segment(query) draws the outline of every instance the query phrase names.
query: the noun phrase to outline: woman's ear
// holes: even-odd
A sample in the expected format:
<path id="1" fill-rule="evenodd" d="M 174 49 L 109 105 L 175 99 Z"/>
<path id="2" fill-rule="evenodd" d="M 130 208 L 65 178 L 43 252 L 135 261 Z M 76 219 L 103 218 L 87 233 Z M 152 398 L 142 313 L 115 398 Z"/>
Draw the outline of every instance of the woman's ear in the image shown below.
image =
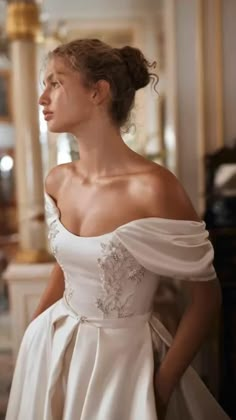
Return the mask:
<path id="1" fill-rule="evenodd" d="M 110 85 L 108 81 L 104 80 L 100 80 L 95 84 L 92 95 L 92 100 L 94 104 L 99 105 L 108 99 L 110 95 Z"/>

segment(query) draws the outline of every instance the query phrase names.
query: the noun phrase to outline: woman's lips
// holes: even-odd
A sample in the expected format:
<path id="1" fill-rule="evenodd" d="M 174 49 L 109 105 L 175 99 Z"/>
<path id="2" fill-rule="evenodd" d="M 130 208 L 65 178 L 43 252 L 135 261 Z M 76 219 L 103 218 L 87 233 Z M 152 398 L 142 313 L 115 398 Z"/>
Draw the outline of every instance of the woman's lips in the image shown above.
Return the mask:
<path id="1" fill-rule="evenodd" d="M 50 121 L 48 120 L 52 119 L 53 115 L 53 113 L 49 112 L 48 113 L 44 113 L 44 118 L 46 121 Z"/>

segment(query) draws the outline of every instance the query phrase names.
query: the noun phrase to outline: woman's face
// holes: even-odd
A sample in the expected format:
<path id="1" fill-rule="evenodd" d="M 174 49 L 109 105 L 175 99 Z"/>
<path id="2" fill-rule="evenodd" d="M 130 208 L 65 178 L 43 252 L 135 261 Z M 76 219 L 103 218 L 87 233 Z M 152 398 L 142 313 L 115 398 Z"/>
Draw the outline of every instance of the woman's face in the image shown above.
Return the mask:
<path id="1" fill-rule="evenodd" d="M 93 90 L 83 85 L 81 74 L 77 71 L 75 71 L 68 66 L 62 58 L 56 57 L 51 59 L 48 63 L 45 74 L 44 83 L 45 88 L 39 100 L 39 104 L 43 106 L 43 111 L 46 122 L 47 120 L 49 132 L 65 132 L 76 133 L 81 126 L 93 117 L 92 116 L 94 105 L 92 100 L 93 94 Z"/>

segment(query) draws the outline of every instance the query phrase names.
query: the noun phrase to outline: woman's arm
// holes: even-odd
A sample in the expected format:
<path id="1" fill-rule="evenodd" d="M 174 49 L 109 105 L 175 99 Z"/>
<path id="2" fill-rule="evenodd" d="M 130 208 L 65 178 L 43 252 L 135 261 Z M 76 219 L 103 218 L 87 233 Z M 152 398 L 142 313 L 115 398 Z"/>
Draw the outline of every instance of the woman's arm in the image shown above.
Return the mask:
<path id="1" fill-rule="evenodd" d="M 157 396 L 159 401 L 166 403 L 175 387 L 201 347 L 204 340 L 211 327 L 214 317 L 218 314 L 221 302 L 221 292 L 219 283 L 217 279 L 209 281 L 187 281 L 190 294 L 190 303 L 181 320 L 172 344 L 160 366 L 155 379 Z M 156 176 L 152 184 L 153 188 L 151 193 L 153 198 L 149 204 L 149 209 L 152 209 L 153 215 L 157 214 L 160 217 L 168 218 L 176 220 L 199 221 L 199 218 L 195 211 L 189 198 L 181 185 L 175 177 L 168 171 L 162 169 L 161 176 Z"/>
<path id="2" fill-rule="evenodd" d="M 155 382 L 159 399 L 164 403 L 167 403 L 173 390 L 187 368 L 191 363 L 202 344 L 212 324 L 213 319 L 217 316 L 221 303 L 221 292 L 218 280 L 204 282 L 188 282 L 190 293 L 191 301 L 181 320 L 172 344 L 160 366 L 155 378 Z"/>
<path id="3" fill-rule="evenodd" d="M 34 319 L 49 307 L 62 297 L 64 292 L 65 287 L 64 282 L 64 275 L 62 270 L 58 264 L 59 263 L 56 263 L 52 271 L 50 276 L 48 285 L 43 293 L 38 306 L 33 316 L 33 320 Z"/>

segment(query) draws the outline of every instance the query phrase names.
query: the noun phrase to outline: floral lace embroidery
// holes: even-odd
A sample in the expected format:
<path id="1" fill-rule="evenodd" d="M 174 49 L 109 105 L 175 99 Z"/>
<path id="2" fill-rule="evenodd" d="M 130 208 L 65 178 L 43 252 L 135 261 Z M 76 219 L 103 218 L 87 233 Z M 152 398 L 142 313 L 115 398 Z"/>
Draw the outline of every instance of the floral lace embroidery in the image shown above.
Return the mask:
<path id="1" fill-rule="evenodd" d="M 45 207 L 46 218 L 47 220 L 49 219 L 53 216 L 55 216 L 55 212 L 57 211 L 56 206 L 54 206 L 50 203 L 49 203 L 46 198 Z"/>
<path id="2" fill-rule="evenodd" d="M 48 238 L 50 243 L 51 250 L 54 256 L 56 256 L 58 249 L 57 245 L 55 243 L 55 239 L 58 233 L 59 233 L 59 229 L 58 231 L 56 220 L 54 220 L 49 226 Z"/>
<path id="3" fill-rule="evenodd" d="M 100 272 L 100 276 L 102 285 L 102 292 L 100 296 L 96 301 L 96 306 L 102 311 L 104 315 L 108 315 L 115 314 L 119 317 L 124 317 L 131 316 L 132 312 L 131 308 L 136 288 L 140 283 L 144 276 L 145 270 L 119 241 L 114 241 L 114 240 L 107 243 L 101 243 L 102 253 L 102 257 L 98 259 L 98 264 Z"/>
<path id="4" fill-rule="evenodd" d="M 64 270 L 63 269 L 64 273 L 65 290 L 65 296 L 67 301 L 70 302 L 71 299 L 73 295 L 74 291 L 74 290 L 69 279 L 68 280 L 68 275 L 66 274 Z M 62 266 L 61 267 L 62 269 Z"/>

